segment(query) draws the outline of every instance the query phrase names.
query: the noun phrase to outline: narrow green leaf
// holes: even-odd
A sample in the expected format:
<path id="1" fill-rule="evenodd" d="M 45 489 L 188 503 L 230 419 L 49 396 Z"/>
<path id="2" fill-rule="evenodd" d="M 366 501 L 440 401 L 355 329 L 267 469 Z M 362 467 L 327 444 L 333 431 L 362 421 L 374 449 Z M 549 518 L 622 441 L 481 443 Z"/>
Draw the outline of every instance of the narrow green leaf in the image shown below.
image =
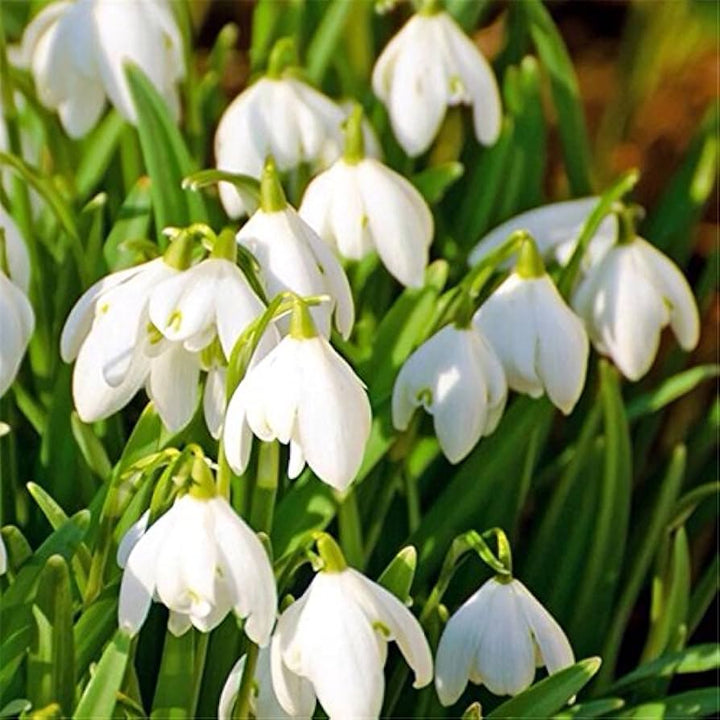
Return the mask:
<path id="1" fill-rule="evenodd" d="M 190 223 L 207 221 L 207 214 L 201 197 L 193 192 L 180 190 L 183 178 L 193 171 L 193 162 L 179 130 L 169 115 L 169 111 L 162 98 L 143 72 L 137 66 L 129 65 L 126 69 L 126 74 L 138 117 L 138 130 L 143 156 L 151 181 L 151 191 L 157 230 L 161 230 L 168 226 L 184 226 Z"/>
<path id="2" fill-rule="evenodd" d="M 196 652 L 201 639 L 201 633 L 192 628 L 178 638 L 168 631 L 166 631 L 162 657 L 150 718 L 171 718 L 175 720 L 194 717 L 195 705 L 194 697 Z"/>
<path id="3" fill-rule="evenodd" d="M 627 718 L 634 718 L 638 720 L 667 720 L 671 718 L 680 718 L 687 720 L 694 718 L 711 717 L 716 716 L 720 709 L 720 694 L 715 686 L 710 688 L 696 689 L 640 705 L 621 713 L 620 717 Z"/>
<path id="4" fill-rule="evenodd" d="M 74 629 L 75 659 L 76 666 L 75 671 L 77 677 L 83 677 L 91 662 L 96 660 L 102 648 L 110 639 L 117 627 L 117 610 L 119 585 L 115 583 L 107 587 L 100 596 L 83 611 L 76 623 Z"/>
<path id="5" fill-rule="evenodd" d="M 591 718 L 604 718 L 615 717 L 611 713 L 623 707 L 625 703 L 621 698 L 608 698 L 605 699 L 582 703 L 575 704 L 560 712 L 553 716 L 553 720 L 572 720 L 576 718 L 579 720 L 588 720 Z"/>
<path id="6" fill-rule="evenodd" d="M 0 711 L 0 719 L 10 718 L 21 717 L 31 709 L 32 705 L 27 699 L 16 699 L 7 703 Z"/>
<path id="7" fill-rule="evenodd" d="M 548 11 L 539 0 L 527 0 L 522 5 L 528 17 L 531 36 L 541 61 L 550 78 L 551 89 L 557 116 L 558 128 L 570 187 L 573 196 L 582 196 L 591 194 L 592 190 L 590 160 L 590 147 L 581 99 L 573 65 L 563 41 Z"/>
<path id="8" fill-rule="evenodd" d="M 0 697 L 4 697 L 15 675 L 28 652 L 30 644 L 31 634 L 31 625 L 28 623 L 16 630 L 5 631 L 7 635 L 6 639 L 0 645 L 0 657 L 3 661 L 0 665 Z"/>
<path id="9" fill-rule="evenodd" d="M 309 44 L 306 57 L 306 68 L 309 79 L 316 85 L 321 84 L 345 28 L 353 3 L 346 0 L 330 0 L 326 4 L 322 19 Z"/>
<path id="10" fill-rule="evenodd" d="M 71 427 L 73 435 L 82 455 L 89 467 L 100 479 L 104 480 L 108 478 L 112 468 L 106 452 L 101 442 L 94 432 L 91 426 L 82 422 L 74 410 L 71 415 Z"/>
<path id="11" fill-rule="evenodd" d="M 657 412 L 676 400 L 691 392 L 702 383 L 710 379 L 720 376 L 720 365 L 714 364 L 707 364 L 694 367 L 679 373 L 665 380 L 650 392 L 636 398 L 628 404 L 627 409 L 628 420 L 632 421 L 640 417 Z"/>
<path id="12" fill-rule="evenodd" d="M 586 685 L 599 669 L 601 662 L 600 658 L 594 657 L 583 660 L 548 677 L 517 696 L 499 706 L 486 717 L 491 718 L 531 718 L 536 719 L 550 716 L 559 710 Z"/>
<path id="13" fill-rule="evenodd" d="M 65 715 L 69 715 L 74 703 L 75 669 L 72 624 L 72 605 L 70 579 L 67 563 L 61 556 L 53 555 L 48 560 L 39 578 L 37 595 L 32 609 L 33 619 L 27 674 L 27 694 L 35 707 L 42 707 L 55 703 L 59 704 Z"/>
<path id="14" fill-rule="evenodd" d="M 118 629 L 110 643 L 105 649 L 94 673 L 84 690 L 73 716 L 77 720 L 84 720 L 88 718 L 112 718 L 117 698 L 117 694 L 121 686 L 131 651 L 132 639 L 124 630 Z"/>
<path id="15" fill-rule="evenodd" d="M 471 2 L 467 0 L 445 0 L 445 8 L 466 31 L 471 31 L 478 23 L 481 19 L 484 13 L 490 5 L 490 0 L 474 0 Z"/>
<path id="16" fill-rule="evenodd" d="M 672 518 L 668 522 L 669 529 L 672 530 L 684 524 L 687 519 L 691 516 L 699 504 L 708 499 L 715 498 L 720 492 L 720 482 L 712 482 L 698 486 L 680 498 L 674 511 Z"/>
<path id="17" fill-rule="evenodd" d="M 701 578 L 695 584 L 690 600 L 688 615 L 688 637 L 692 637 L 703 619 L 717 593 L 720 589 L 720 556 L 715 554 L 711 563 L 705 570 Z"/>
<path id="18" fill-rule="evenodd" d="M 75 180 L 78 197 L 82 200 L 88 197 L 96 188 L 106 173 L 124 130 L 127 126 L 126 121 L 114 108 L 106 115 L 83 143 L 79 164 L 75 174 Z"/>
<path id="19" fill-rule="evenodd" d="M 428 204 L 433 205 L 438 203 L 443 199 L 448 189 L 464 174 L 464 167 L 461 162 L 452 161 L 429 167 L 411 177 L 411 181 L 424 198 Z"/>
<path id="20" fill-rule="evenodd" d="M 7 525 L 2 528 L 2 541 L 4 542 L 8 558 L 8 567 L 13 573 L 17 573 L 23 565 L 32 555 L 32 549 L 22 532 L 16 527 L 12 525 Z"/>
<path id="21" fill-rule="evenodd" d="M 417 552 L 413 546 L 407 546 L 400 550 L 388 565 L 380 576 L 377 582 L 391 592 L 406 605 L 410 599 L 410 591 L 413 581 L 417 564 Z"/>

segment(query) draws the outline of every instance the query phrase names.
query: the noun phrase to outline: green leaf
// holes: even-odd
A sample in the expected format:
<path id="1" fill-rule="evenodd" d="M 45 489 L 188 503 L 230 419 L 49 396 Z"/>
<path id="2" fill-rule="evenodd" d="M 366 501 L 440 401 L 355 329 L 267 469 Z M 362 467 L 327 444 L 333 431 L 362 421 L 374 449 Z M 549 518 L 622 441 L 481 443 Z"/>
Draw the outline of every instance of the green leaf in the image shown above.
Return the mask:
<path id="1" fill-rule="evenodd" d="M 95 660 L 103 647 L 111 637 L 117 628 L 117 612 L 119 585 L 115 583 L 106 588 L 99 597 L 84 610 L 75 624 L 74 633 L 76 672 L 76 677 L 82 677 L 87 670 L 91 662 Z"/>
<path id="2" fill-rule="evenodd" d="M 104 480 L 108 478 L 112 468 L 105 449 L 90 425 L 84 424 L 74 410 L 71 415 L 71 426 L 73 435 L 82 455 L 89 467 L 100 479 Z"/>
<path id="3" fill-rule="evenodd" d="M 706 672 L 720 667 L 720 647 L 716 644 L 703 644 L 689 647 L 678 652 L 666 654 L 651 662 L 641 665 L 614 683 L 609 692 L 624 694 L 636 684 L 659 677 L 670 678 L 676 674 L 689 674 Z"/>
<path id="4" fill-rule="evenodd" d="M 66 561 L 61 556 L 55 555 L 49 558 L 40 576 L 37 595 L 32 609 L 33 621 L 27 672 L 27 694 L 35 707 L 43 707 L 57 702 L 67 716 L 74 704 L 75 670 L 72 623 L 72 604 L 69 571 Z"/>
<path id="5" fill-rule="evenodd" d="M 582 652 L 589 647 L 594 647 L 594 640 L 611 617 L 612 603 L 621 572 L 629 521 L 632 478 L 632 456 L 628 424 L 625 415 L 617 372 L 605 361 L 600 361 L 600 398 L 606 442 L 605 447 L 603 473 L 595 516 L 594 528 L 587 555 L 582 578 L 575 578 L 578 589 L 573 605 L 573 613 L 567 627 L 576 647 Z M 587 622 L 588 616 L 593 618 L 592 625 Z"/>
<path id="6" fill-rule="evenodd" d="M 692 690 L 640 705 L 621 713 L 620 717 L 629 718 L 634 718 L 638 720 L 666 720 L 672 718 L 680 718 L 687 720 L 692 718 L 711 717 L 716 716 L 720 709 L 720 695 L 716 687 Z"/>
<path id="7" fill-rule="evenodd" d="M 676 400 L 691 392 L 702 383 L 709 379 L 720 377 L 720 365 L 713 364 L 697 366 L 681 372 L 665 380 L 650 392 L 636 398 L 628 404 L 627 409 L 628 420 L 632 421 L 640 417 L 657 412 Z"/>
<path id="8" fill-rule="evenodd" d="M 3 527 L 1 533 L 8 557 L 8 568 L 15 574 L 32 555 L 32 549 L 22 532 L 16 526 L 8 525 Z"/>
<path id="9" fill-rule="evenodd" d="M 148 403 L 137 422 L 125 446 L 115 470 L 115 477 L 121 474 L 136 462 L 158 451 L 160 447 L 160 441 L 163 428 L 162 422 L 152 403 Z"/>
<path id="10" fill-rule="evenodd" d="M 411 181 L 424 198 L 428 204 L 433 205 L 439 203 L 443 198 L 448 190 L 464 173 L 464 167 L 461 162 L 452 161 L 429 167 L 411 177 Z"/>
<path id="11" fill-rule="evenodd" d="M 126 75 L 138 116 L 138 131 L 144 160 L 151 182 L 151 192 L 157 230 L 170 226 L 185 226 L 192 222 L 207 222 L 207 214 L 201 197 L 193 192 L 181 190 L 182 179 L 193 171 L 193 162 L 180 132 L 171 118 L 167 107 L 162 98 L 143 72 L 137 66 L 127 65 Z"/>
<path id="12" fill-rule="evenodd" d="M 592 657 L 581 661 L 552 675 L 536 684 L 524 692 L 501 705 L 486 717 L 491 718 L 531 718 L 536 719 L 550 716 L 559 710 L 586 685 L 599 669 L 601 662 L 600 658 Z"/>
<path id="13" fill-rule="evenodd" d="M 321 84 L 340 40 L 352 9 L 353 3 L 346 0 L 329 0 L 325 5 L 323 16 L 308 46 L 306 64 L 307 75 L 312 82 L 317 85 Z"/>
<path id="14" fill-rule="evenodd" d="M 445 8 L 465 30 L 469 32 L 476 26 L 487 9 L 491 5 L 490 0 L 474 0 L 470 2 L 467 0 L 445 0 Z"/>
<path id="15" fill-rule="evenodd" d="M 720 482 L 712 482 L 698 486 L 680 498 L 675 509 L 672 518 L 668 521 L 668 526 L 670 530 L 674 529 L 682 525 L 693 513 L 699 504 L 706 500 L 717 496 L 720 491 Z"/>
<path id="16" fill-rule="evenodd" d="M 16 630 L 4 631 L 8 634 L 0 646 L 0 658 L 2 658 L 2 663 L 0 666 L 0 698 L 4 697 L 11 683 L 21 664 L 28 652 L 30 643 L 31 633 L 31 628 L 29 622 Z"/>
<path id="17" fill-rule="evenodd" d="M 127 126 L 126 121 L 114 108 L 106 115 L 83 143 L 80 159 L 75 175 L 76 191 L 81 200 L 87 198 L 98 185 L 107 171 L 124 130 Z"/>
<path id="18" fill-rule="evenodd" d="M 147 238 L 149 232 L 152 206 L 151 197 L 151 183 L 147 177 L 141 177 L 137 181 L 121 206 L 118 216 L 108 236 L 103 248 L 103 254 L 109 269 L 113 271 L 132 266 L 137 262 L 136 253 L 132 252 L 131 241 L 137 241 Z"/>
<path id="19" fill-rule="evenodd" d="M 24 717 L 24 713 L 26 713 L 31 709 L 32 705 L 28 699 L 20 698 L 8 702 L 0 711 L 0 718 L 4 719 L 7 718 Z"/>
<path id="20" fill-rule="evenodd" d="M 603 718 L 614 717 L 611 713 L 623 707 L 625 703 L 621 698 L 608 698 L 591 702 L 575 704 L 560 712 L 553 716 L 553 720 L 572 720 L 576 718 L 579 720 L 585 720 L 598 717 Z"/>
<path id="21" fill-rule="evenodd" d="M 540 59 L 550 78 L 551 90 L 557 116 L 558 128 L 570 187 L 573 196 L 582 196 L 591 194 L 592 190 L 590 160 L 590 147 L 580 94 L 573 65 L 563 41 L 548 11 L 539 0 L 527 0 L 521 5 L 527 15 L 532 39 Z"/>
<path id="22" fill-rule="evenodd" d="M 121 686 L 131 651 L 132 639 L 125 631 L 118 629 L 109 645 L 105 649 L 96 669 L 82 695 L 73 715 L 76 720 L 83 720 L 87 718 L 112 718 L 117 698 L 117 694 Z"/>
<path id="23" fill-rule="evenodd" d="M 416 549 L 412 546 L 407 546 L 400 550 L 388 565 L 380 576 L 377 582 L 395 595 L 399 599 L 406 604 L 410 601 L 410 591 L 413 581 L 417 564 L 417 554 Z"/>

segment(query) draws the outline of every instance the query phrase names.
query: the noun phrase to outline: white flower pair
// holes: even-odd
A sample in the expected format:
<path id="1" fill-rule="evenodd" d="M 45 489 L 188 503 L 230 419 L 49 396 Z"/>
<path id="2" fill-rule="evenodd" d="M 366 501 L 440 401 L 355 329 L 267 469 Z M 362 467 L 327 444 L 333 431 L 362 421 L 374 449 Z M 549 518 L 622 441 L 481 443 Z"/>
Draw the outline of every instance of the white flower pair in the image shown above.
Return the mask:
<path id="1" fill-rule="evenodd" d="M 71 137 L 82 137 L 96 125 L 105 107 L 107 98 L 128 121 L 135 122 L 136 114 L 124 71 L 125 63 L 132 62 L 139 66 L 165 100 L 175 116 L 179 117 L 179 97 L 176 84 L 185 76 L 185 65 L 182 38 L 168 0 L 135 0 L 131 3 L 114 0 L 61 0 L 48 5 L 36 15 L 25 30 L 20 57 L 21 63 L 32 71 L 40 101 L 47 107 L 58 112 L 64 128 Z"/>
<path id="2" fill-rule="evenodd" d="M 0 331 L 2 338 L 0 345 L 0 397 L 6 392 L 15 379 L 35 326 L 35 319 L 32 306 L 27 296 L 30 278 L 30 264 L 27 250 L 18 228 L 4 209 L 0 205 L 0 231 L 4 235 L 0 243 Z"/>

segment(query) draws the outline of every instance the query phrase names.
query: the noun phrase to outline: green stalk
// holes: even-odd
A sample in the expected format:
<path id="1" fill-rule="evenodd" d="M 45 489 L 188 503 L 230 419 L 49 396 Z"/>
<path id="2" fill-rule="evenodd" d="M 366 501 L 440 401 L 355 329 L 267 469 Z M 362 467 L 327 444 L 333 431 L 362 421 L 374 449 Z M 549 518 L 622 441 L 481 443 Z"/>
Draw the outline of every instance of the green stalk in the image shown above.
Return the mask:
<path id="1" fill-rule="evenodd" d="M 364 565 L 364 557 L 363 540 L 361 523 L 357 500 L 357 494 L 355 488 L 351 488 L 344 494 L 336 493 L 336 498 L 338 502 L 338 519 L 340 544 L 349 564 L 358 569 L 362 569 Z"/>

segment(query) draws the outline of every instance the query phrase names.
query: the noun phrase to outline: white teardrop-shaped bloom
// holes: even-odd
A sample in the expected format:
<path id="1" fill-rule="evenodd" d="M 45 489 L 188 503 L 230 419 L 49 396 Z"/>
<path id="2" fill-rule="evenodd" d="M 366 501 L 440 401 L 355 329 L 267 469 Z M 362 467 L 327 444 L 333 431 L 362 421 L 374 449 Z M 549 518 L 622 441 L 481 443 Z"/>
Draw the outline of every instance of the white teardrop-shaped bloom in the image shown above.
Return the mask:
<path id="1" fill-rule="evenodd" d="M 433 416 L 435 431 L 444 454 L 453 463 L 460 462 L 483 436 L 491 434 L 497 426 L 504 410 L 507 396 L 507 386 L 502 366 L 491 345 L 475 327 L 459 328 L 453 325 L 447 325 L 416 349 L 401 368 L 394 385 L 392 399 L 393 425 L 399 430 L 407 429 L 415 409 L 421 406 Z"/>
<path id="2" fill-rule="evenodd" d="M 591 340 L 599 352 L 610 356 L 622 373 L 630 380 L 638 380 L 650 369 L 658 350 L 662 329 L 669 324 L 683 350 L 691 351 L 699 341 L 699 312 L 691 289 L 679 268 L 666 256 L 642 238 L 637 237 L 630 242 L 613 246 L 597 264 L 591 267 L 572 298 L 572 306 L 585 322 Z"/>
<path id="3" fill-rule="evenodd" d="M 372 83 L 374 92 L 387 107 L 394 133 L 400 144 L 410 156 L 416 156 L 426 151 L 439 131 L 448 106 L 461 104 L 472 105 L 475 135 L 482 145 L 494 145 L 500 131 L 502 112 L 499 90 L 491 67 L 479 50 L 447 12 L 415 14 L 392 39 L 380 55 L 373 70 Z"/>
<path id="4" fill-rule="evenodd" d="M 600 200 L 599 196 L 572 200 L 549 204 L 524 212 L 506 221 L 492 230 L 479 241 L 470 253 L 468 261 L 470 265 L 475 265 L 505 242 L 514 231 L 526 230 L 533 238 L 544 260 L 554 259 L 564 267 L 569 261 L 576 246 L 579 235 L 588 217 Z M 599 261 L 617 239 L 618 223 L 616 214 L 606 216 L 591 239 L 584 257 L 583 267 L 586 268 Z"/>
<path id="5" fill-rule="evenodd" d="M 446 706 L 452 705 L 460 698 L 469 680 L 476 684 L 483 684 L 496 695 L 517 695 L 532 684 L 537 667 L 546 666 L 550 674 L 574 663 L 573 651 L 561 627 L 522 583 L 515 579 L 492 578 L 470 597 L 449 620 L 440 639 L 436 657 L 436 687 L 441 703 Z"/>
<path id="6" fill-rule="evenodd" d="M 283 720 L 287 719 L 310 720 L 315 710 L 316 700 L 312 687 L 308 681 L 297 676 L 288 677 L 287 682 L 293 684 L 293 697 L 298 697 L 298 712 L 291 714 L 285 711 L 278 701 L 272 683 L 271 671 L 270 648 L 266 647 L 259 650 L 254 679 L 256 688 L 251 694 L 250 701 L 251 709 L 256 720 Z M 242 656 L 233 667 L 225 683 L 220 698 L 218 710 L 218 720 L 231 720 L 233 708 L 237 698 L 240 683 L 244 670 L 246 656 Z"/>
<path id="7" fill-rule="evenodd" d="M 262 360 L 247 372 L 229 402 L 223 435 L 226 458 L 236 473 L 245 469 L 249 455 L 249 438 L 245 429 L 246 424 L 259 439 L 269 442 L 276 439 L 290 446 L 289 478 L 294 478 L 301 472 L 306 462 L 320 479 L 339 490 L 344 490 L 355 477 L 362 461 L 371 423 L 370 403 L 363 385 L 350 366 L 331 346 L 325 337 L 319 336 L 300 340 L 288 335 Z"/>
<path id="8" fill-rule="evenodd" d="M 0 397 L 5 393 L 15 379 L 35 326 L 35 319 L 32 306 L 22 289 L 0 270 Z"/>
<path id="9" fill-rule="evenodd" d="M 343 269 L 334 253 L 317 234 L 298 214 L 293 208 L 288 205 L 284 209 L 272 212 L 257 210 L 237 234 L 237 241 L 249 249 L 259 262 L 261 277 L 267 290 L 268 299 L 288 289 L 301 296 L 329 295 L 332 301 L 311 308 L 311 313 L 319 331 L 329 337 L 332 312 L 338 330 L 345 339 L 349 337 L 354 321 L 354 307 L 350 285 Z"/>
<path id="10" fill-rule="evenodd" d="M 166 281 L 179 272 L 159 258 L 138 266 L 114 273 L 102 279 L 86 291 L 69 314 L 61 336 L 61 356 L 67 362 L 76 361 L 73 377 L 73 399 L 79 415 L 84 422 L 92 422 L 107 417 L 126 405 L 144 384 L 166 427 L 173 432 L 179 430 L 190 421 L 197 403 L 200 361 L 198 352 L 187 350 L 182 342 L 172 342 L 154 334 L 148 312 L 149 297 Z"/>
<path id="11" fill-rule="evenodd" d="M 176 500 L 170 510 L 152 524 L 135 543 L 127 558 L 121 583 L 118 611 L 119 626 L 132 634 L 139 632 L 154 597 L 170 609 L 169 630 L 178 636 L 192 626 L 203 632 L 208 632 L 217 626 L 232 609 L 239 618 L 245 618 L 245 631 L 250 639 L 263 646 L 268 643 L 276 613 L 276 590 L 272 569 L 266 552 L 257 536 L 233 510 L 225 499 L 218 496 L 206 499 L 187 494 Z"/>
<path id="12" fill-rule="evenodd" d="M 585 381 L 589 351 L 589 341 L 582 322 L 565 303 L 549 275 L 526 278 L 514 271 L 476 311 L 472 321 L 490 342 L 502 363 L 509 388 L 536 398 L 546 393 L 551 401 L 565 414 L 570 414 L 581 394 Z"/>
<path id="13" fill-rule="evenodd" d="M 50 4 L 35 16 L 25 31 L 22 44 L 21 62 L 32 71 L 40 101 L 47 107 L 58 112 L 64 128 L 71 137 L 81 137 L 91 130 L 99 120 L 108 99 L 127 120 L 134 123 L 137 118 L 125 74 L 125 65 L 130 62 L 140 67 L 166 102 L 175 116 L 179 116 L 179 100 L 177 84 L 185 75 L 185 64 L 181 34 L 169 3 L 165 0 L 135 0 L 131 3 L 114 0 L 62 0 Z"/>
<path id="14" fill-rule="evenodd" d="M 327 242 L 348 259 L 359 260 L 374 249 L 390 273 L 405 286 L 420 287 L 423 282 L 434 230 L 432 213 L 421 195 L 408 180 L 373 158 L 366 158 L 352 164 L 340 159 L 328 170 L 316 177 L 307 188 L 299 212 L 301 216 Z"/>
<path id="15" fill-rule="evenodd" d="M 272 154 L 280 171 L 287 171 L 305 162 L 314 164 L 322 154 L 331 161 L 338 157 L 341 147 L 341 126 L 345 114 L 334 102 L 301 80 L 290 77 L 273 78 L 263 77 L 242 92 L 227 108 L 220 120 L 215 138 L 215 156 L 218 169 L 259 178 L 267 156 Z M 220 195 L 225 209 L 231 217 L 239 217 L 253 207 L 230 183 L 220 183 Z M 332 153 L 332 140 L 336 149 Z"/>
<path id="16" fill-rule="evenodd" d="M 387 642 L 394 640 L 415 675 L 414 688 L 423 687 L 431 681 L 433 672 L 432 659 L 429 646 L 419 623 L 408 609 L 395 596 L 354 569 L 347 568 L 338 572 L 318 572 L 305 593 L 281 615 L 271 643 L 271 661 L 273 685 L 279 702 L 286 712 L 296 716 L 307 703 L 306 698 L 297 692 L 298 684 L 289 682 L 295 675 L 310 682 L 321 705 L 331 720 L 354 718 L 370 719 L 379 717 L 384 694 L 384 667 L 387 651 Z"/>

